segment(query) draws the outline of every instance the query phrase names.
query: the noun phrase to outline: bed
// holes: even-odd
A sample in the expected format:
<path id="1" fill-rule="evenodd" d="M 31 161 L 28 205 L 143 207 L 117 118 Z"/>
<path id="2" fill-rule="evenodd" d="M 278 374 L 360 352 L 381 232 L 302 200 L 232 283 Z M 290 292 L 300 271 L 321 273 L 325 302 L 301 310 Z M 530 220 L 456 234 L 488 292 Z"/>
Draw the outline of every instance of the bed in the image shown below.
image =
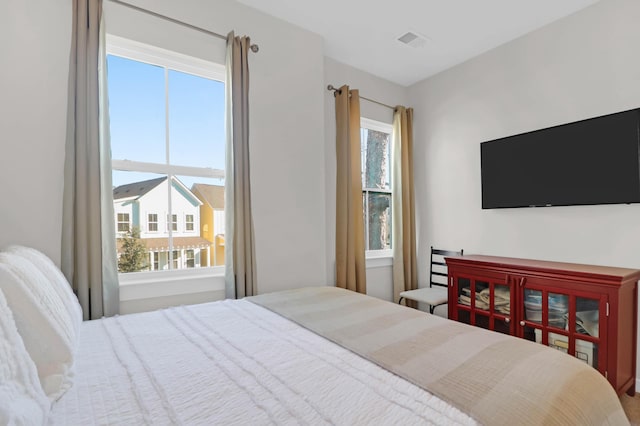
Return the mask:
<path id="1" fill-rule="evenodd" d="M 414 424 L 623 424 L 626 420 L 614 391 L 599 373 L 578 361 L 542 346 L 478 329 L 348 291 L 330 287 L 302 289 L 234 301 L 229 300 L 85 322 L 81 329 L 74 386 L 52 407 L 51 424 L 69 425 L 110 424 Z M 433 347 L 433 339 L 441 343 Z"/>
<path id="2" fill-rule="evenodd" d="M 629 424 L 614 390 L 598 372 L 580 361 L 541 345 L 457 323 L 398 305 L 331 286 L 278 292 L 237 300 L 228 300 L 84 322 L 78 326 L 69 385 L 47 405 L 46 423 L 53 425 L 86 425 L 109 424 L 135 425 L 292 424 L 462 424 L 545 424 L 618 425 Z M 0 398 L 0 424 L 2 419 L 2 402 Z"/>

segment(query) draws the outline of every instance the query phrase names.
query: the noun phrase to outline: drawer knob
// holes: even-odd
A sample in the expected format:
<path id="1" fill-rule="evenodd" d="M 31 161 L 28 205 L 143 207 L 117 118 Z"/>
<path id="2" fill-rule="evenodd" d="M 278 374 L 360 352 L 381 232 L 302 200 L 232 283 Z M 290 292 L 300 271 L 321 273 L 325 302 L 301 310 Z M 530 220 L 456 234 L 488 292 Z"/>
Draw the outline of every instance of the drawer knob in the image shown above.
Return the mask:
<path id="1" fill-rule="evenodd" d="M 525 326 L 525 321 L 520 321 L 520 325 L 523 326 Z"/>
<path id="2" fill-rule="evenodd" d="M 504 322 L 508 324 L 509 322 L 510 324 L 510 318 L 505 318 Z"/>

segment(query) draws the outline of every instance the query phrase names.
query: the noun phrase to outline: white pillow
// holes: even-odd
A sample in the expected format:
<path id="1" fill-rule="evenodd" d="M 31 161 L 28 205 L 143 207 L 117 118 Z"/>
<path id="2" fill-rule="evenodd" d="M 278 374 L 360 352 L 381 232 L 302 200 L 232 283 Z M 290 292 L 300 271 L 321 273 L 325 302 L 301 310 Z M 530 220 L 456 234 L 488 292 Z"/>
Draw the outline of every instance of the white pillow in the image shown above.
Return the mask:
<path id="1" fill-rule="evenodd" d="M 2 292 L 0 292 L 0 425 L 30 425 L 45 424 L 50 407 L 50 403 L 40 384 L 35 366 L 28 353 L 18 332 L 10 309 Z"/>
<path id="2" fill-rule="evenodd" d="M 41 385 L 46 395 L 53 401 L 59 398 L 72 384 L 74 354 L 77 342 L 77 336 L 73 321 L 59 296 L 42 273 L 23 257 L 10 253 L 2 252 L 0 256 L 0 289 L 4 294 L 14 317 L 15 323 L 27 350 L 37 369 Z"/>
<path id="3" fill-rule="evenodd" d="M 54 289 L 62 300 L 72 319 L 76 330 L 76 336 L 82 321 L 82 309 L 75 294 L 73 293 L 72 288 L 66 278 L 60 270 L 49 257 L 37 250 L 32 248 L 15 245 L 7 248 L 7 252 L 16 254 L 28 260 L 47 277 Z"/>

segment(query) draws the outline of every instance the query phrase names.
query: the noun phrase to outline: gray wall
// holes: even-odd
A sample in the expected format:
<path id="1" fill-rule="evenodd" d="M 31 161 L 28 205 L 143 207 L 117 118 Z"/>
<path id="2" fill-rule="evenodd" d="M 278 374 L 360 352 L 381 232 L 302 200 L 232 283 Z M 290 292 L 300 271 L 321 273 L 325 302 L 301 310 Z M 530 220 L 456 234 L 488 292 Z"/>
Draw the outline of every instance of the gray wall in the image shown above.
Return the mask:
<path id="1" fill-rule="evenodd" d="M 233 29 L 240 35 L 247 34 L 260 46 L 260 53 L 251 56 L 251 143 L 253 199 L 259 289 L 261 293 L 296 287 L 326 284 L 325 166 L 323 44 L 319 36 L 229 0 L 211 2 L 204 0 L 167 1 L 131 0 L 135 4 L 224 34 Z M 0 210 L 0 246 L 15 243 L 32 246 L 42 250 L 58 263 L 60 259 L 60 249 L 67 86 L 71 23 L 71 0 L 33 1 L 8 0 L 0 5 L 0 46 L 4 61 L 0 77 L 0 125 L 3 153 L 0 157 L 0 198 L 3 204 Z M 138 29 L 137 37 L 201 57 L 194 45 L 203 41 L 202 36 L 164 25 L 161 32 L 149 30 L 154 18 L 129 16 L 130 23 Z M 224 51 L 224 41 L 209 37 L 212 56 Z M 123 15 L 111 4 L 106 2 L 107 15 Z M 121 21 L 113 28 L 118 32 L 126 31 L 127 25 Z"/>
<path id="2" fill-rule="evenodd" d="M 0 71 L 0 246 L 16 243 L 37 247 L 58 263 L 60 259 L 64 149 L 66 129 L 68 67 L 70 47 L 71 4 L 69 0 L 32 1 L 12 0 L 3 0 L 0 5 L 0 56 L 2 60 Z"/>

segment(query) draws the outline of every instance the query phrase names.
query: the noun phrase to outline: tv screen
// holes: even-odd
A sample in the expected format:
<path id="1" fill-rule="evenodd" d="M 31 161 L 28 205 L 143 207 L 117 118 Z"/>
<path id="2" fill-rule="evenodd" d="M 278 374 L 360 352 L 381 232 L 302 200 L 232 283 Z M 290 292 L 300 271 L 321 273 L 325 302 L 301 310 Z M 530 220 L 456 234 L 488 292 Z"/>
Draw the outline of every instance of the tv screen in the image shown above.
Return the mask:
<path id="1" fill-rule="evenodd" d="M 636 109 L 481 143 L 482 209 L 498 208 L 632 203 L 640 202 L 640 109 Z"/>

